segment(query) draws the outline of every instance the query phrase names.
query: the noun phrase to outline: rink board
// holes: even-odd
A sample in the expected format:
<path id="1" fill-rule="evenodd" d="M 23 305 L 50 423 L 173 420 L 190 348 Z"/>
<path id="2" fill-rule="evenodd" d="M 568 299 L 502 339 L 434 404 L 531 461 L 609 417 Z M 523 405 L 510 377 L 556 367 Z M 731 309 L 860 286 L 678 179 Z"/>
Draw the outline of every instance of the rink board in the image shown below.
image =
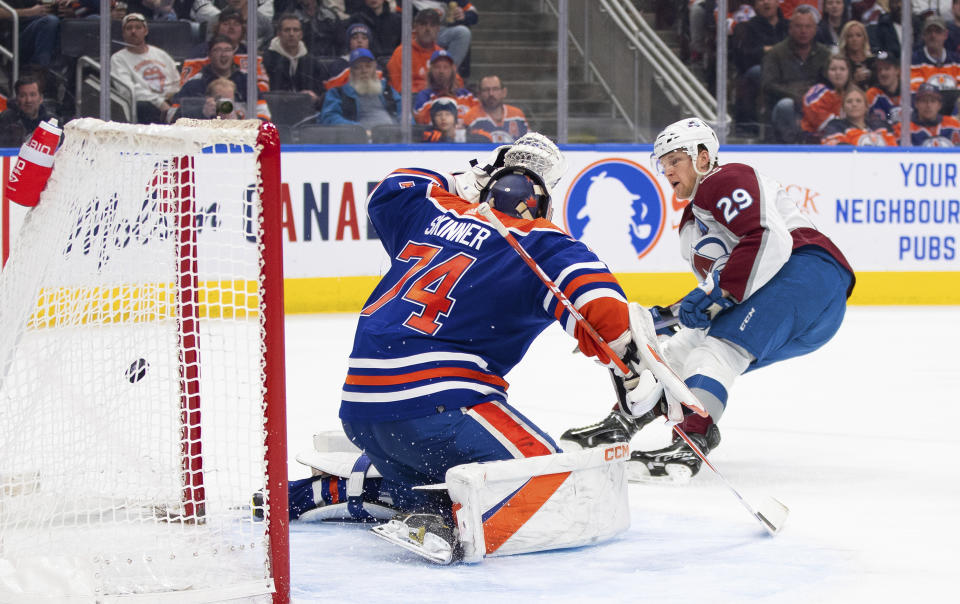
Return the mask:
<path id="1" fill-rule="evenodd" d="M 721 152 L 721 163 L 743 162 L 780 181 L 808 217 L 840 246 L 857 272 L 858 282 L 852 304 L 960 304 L 960 259 L 957 248 L 960 235 L 960 156 L 952 149 L 852 149 L 805 147 L 730 147 Z M 285 305 L 288 312 L 357 311 L 389 264 L 364 208 L 365 197 L 382 176 L 399 167 L 428 167 L 442 172 L 462 169 L 472 157 L 485 156 L 488 147 L 473 145 L 436 145 L 428 148 L 396 146 L 290 146 L 282 155 L 284 230 Z M 676 231 L 683 207 L 650 163 L 650 145 L 572 145 L 564 148 L 569 168 L 554 194 L 554 222 L 592 247 L 621 279 L 629 298 L 645 303 L 668 303 L 682 296 L 695 282 L 680 256 Z M 25 211 L 2 199 L 2 258 L 6 258 Z M 2 169 L 5 183 L 13 150 L 5 150 Z M 200 173 L 197 179 L 216 178 L 216 173 Z"/>

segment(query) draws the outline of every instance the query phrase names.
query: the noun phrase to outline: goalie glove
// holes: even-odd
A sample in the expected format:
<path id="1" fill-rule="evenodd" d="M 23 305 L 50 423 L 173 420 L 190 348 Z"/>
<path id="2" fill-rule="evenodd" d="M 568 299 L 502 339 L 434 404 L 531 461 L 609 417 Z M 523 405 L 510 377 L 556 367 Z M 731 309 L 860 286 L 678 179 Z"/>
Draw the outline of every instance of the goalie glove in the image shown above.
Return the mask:
<path id="1" fill-rule="evenodd" d="M 658 415 L 666 413 L 663 387 L 649 369 L 641 369 L 625 378 L 621 377 L 611 370 L 611 376 L 617 396 L 619 410 L 628 417 L 639 418 L 654 409 Z M 630 362 L 631 366 L 639 368 L 642 362 L 638 358 L 637 362 Z"/>
<path id="2" fill-rule="evenodd" d="M 489 181 L 491 176 L 495 171 L 504 166 L 504 157 L 512 145 L 502 145 L 493 150 L 489 156 L 482 161 L 475 159 L 470 160 L 470 170 L 452 173 L 455 183 L 456 193 L 459 197 L 471 203 L 478 203 L 481 192 Z"/>

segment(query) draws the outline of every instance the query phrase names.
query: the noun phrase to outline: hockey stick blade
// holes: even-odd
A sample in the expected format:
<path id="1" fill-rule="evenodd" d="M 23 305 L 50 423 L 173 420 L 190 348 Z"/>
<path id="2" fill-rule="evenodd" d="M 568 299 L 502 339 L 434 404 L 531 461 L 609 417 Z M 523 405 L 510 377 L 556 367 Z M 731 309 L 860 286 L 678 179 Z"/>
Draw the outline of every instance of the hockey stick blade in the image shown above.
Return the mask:
<path id="1" fill-rule="evenodd" d="M 761 523 L 772 536 L 777 535 L 782 529 L 786 521 L 789 514 L 789 508 L 779 501 L 772 497 L 767 497 L 762 502 L 763 505 L 757 507 L 755 514 Z"/>

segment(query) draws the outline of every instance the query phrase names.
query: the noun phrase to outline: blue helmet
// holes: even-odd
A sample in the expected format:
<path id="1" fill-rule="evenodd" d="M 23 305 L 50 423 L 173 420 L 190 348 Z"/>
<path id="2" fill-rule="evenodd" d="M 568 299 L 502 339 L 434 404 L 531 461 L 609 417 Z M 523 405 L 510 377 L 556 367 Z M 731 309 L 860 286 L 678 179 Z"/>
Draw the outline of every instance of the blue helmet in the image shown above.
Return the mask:
<path id="1" fill-rule="evenodd" d="M 493 208 L 507 215 L 527 219 L 544 218 L 550 221 L 552 213 L 551 197 L 542 179 L 533 171 L 521 166 L 504 167 L 494 173 L 480 194 L 479 202 L 488 201 Z"/>

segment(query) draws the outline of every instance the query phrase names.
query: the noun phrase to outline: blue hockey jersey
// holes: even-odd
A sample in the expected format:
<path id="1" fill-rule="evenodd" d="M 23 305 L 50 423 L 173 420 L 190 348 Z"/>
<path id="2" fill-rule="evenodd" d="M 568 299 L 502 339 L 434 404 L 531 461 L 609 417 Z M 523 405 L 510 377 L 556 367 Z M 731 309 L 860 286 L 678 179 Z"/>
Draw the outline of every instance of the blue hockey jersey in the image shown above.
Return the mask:
<path id="1" fill-rule="evenodd" d="M 477 206 L 457 197 L 448 176 L 422 169 L 401 169 L 390 174 L 370 193 L 367 213 L 392 261 L 391 266 L 365 304 L 360 317 L 343 392 L 340 418 L 347 420 L 385 421 L 414 418 L 489 401 L 505 402 L 508 383 L 502 378 L 522 359 L 531 342 L 555 319 L 574 337 L 582 336 L 571 316 L 503 238 L 476 211 Z M 607 342 L 615 339 L 629 328 L 625 296 L 615 278 L 593 252 L 548 221 L 519 219 L 498 215 L 518 240 Z M 582 350 L 594 350 L 589 342 L 581 341 Z"/>

